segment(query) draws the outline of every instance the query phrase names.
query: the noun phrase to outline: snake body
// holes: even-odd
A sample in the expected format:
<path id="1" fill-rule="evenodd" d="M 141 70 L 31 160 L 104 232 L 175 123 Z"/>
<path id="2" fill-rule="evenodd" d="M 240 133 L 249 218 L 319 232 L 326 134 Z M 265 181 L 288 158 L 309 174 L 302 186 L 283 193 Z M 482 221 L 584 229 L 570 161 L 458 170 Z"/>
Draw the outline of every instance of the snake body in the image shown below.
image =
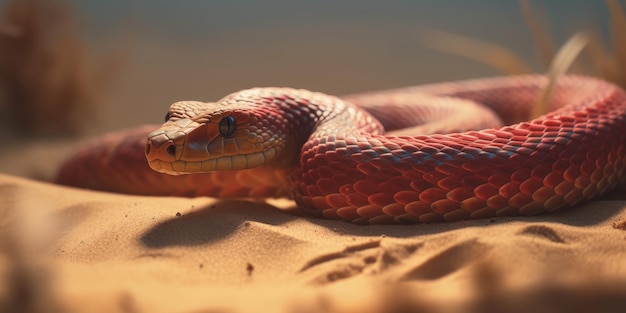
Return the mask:
<path id="1" fill-rule="evenodd" d="M 70 158 L 60 170 L 57 182 L 98 189 L 141 194 L 231 197 L 291 197 L 299 207 L 319 217 L 344 220 L 361 224 L 434 222 L 498 216 L 529 215 L 568 208 L 603 194 L 626 180 L 626 93 L 617 86 L 599 79 L 579 76 L 560 77 L 549 101 L 552 112 L 526 122 L 530 113 L 548 82 L 546 77 L 539 75 L 491 78 L 429 85 L 339 97 L 299 89 L 281 88 L 255 88 L 234 93 L 216 102 L 183 101 L 171 105 L 163 126 L 147 126 L 107 136 L 89 145 Z"/>

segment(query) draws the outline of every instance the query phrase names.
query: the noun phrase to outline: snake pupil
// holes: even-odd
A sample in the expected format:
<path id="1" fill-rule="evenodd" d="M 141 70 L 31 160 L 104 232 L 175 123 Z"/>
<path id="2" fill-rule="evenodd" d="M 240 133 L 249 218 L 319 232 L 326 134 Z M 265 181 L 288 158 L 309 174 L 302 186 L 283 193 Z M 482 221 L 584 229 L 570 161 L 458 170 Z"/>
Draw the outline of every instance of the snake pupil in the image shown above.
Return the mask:
<path id="1" fill-rule="evenodd" d="M 233 135 L 236 129 L 236 125 L 235 118 L 229 115 L 223 118 L 222 118 L 218 125 L 220 134 L 225 137 L 228 137 Z"/>
<path id="2" fill-rule="evenodd" d="M 165 116 L 165 122 L 166 122 L 170 119 L 170 115 L 168 111 Z"/>

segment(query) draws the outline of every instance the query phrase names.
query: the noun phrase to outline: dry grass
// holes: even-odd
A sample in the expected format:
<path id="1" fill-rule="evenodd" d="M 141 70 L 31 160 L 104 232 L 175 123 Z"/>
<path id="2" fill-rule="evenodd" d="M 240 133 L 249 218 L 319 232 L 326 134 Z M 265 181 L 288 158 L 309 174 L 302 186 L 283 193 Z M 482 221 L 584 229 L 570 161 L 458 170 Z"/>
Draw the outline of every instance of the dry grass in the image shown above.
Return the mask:
<path id="1" fill-rule="evenodd" d="M 626 17 L 623 10 L 617 0 L 606 0 L 606 4 L 611 17 L 611 33 L 612 49 L 607 49 L 597 33 L 582 31 L 573 36 L 556 52 L 549 27 L 546 18 L 541 19 L 531 5 L 530 0 L 520 0 L 520 4 L 526 23 L 530 30 L 535 41 L 535 45 L 544 63 L 547 67 L 547 74 L 550 79 L 550 83 L 539 100 L 533 111 L 533 116 L 538 116 L 546 113 L 550 96 L 553 90 L 558 77 L 565 74 L 572 66 L 577 57 L 585 48 L 587 64 L 584 64 L 588 70 L 582 70 L 583 74 L 591 75 L 603 78 L 626 89 L 626 36 Z"/>
<path id="2" fill-rule="evenodd" d="M 85 43 L 81 38 L 76 20 L 72 11 L 67 3 L 53 0 L 11 0 L 4 6 L 4 15 L 0 23 L 0 111 L 1 125 L 8 125 L 18 135 L 60 135 L 77 134 L 89 123 L 93 123 L 95 114 L 93 110 L 102 87 L 106 79 L 88 54 Z"/>
<path id="3" fill-rule="evenodd" d="M 499 44 L 493 43 L 479 39 L 437 30 L 421 30 L 419 33 L 421 43 L 427 46 L 431 49 L 472 59 L 490 66 L 510 75 L 523 74 L 534 72 L 532 67 L 528 66 L 524 60 L 511 50 Z"/>
<path id="4" fill-rule="evenodd" d="M 626 88 L 626 35 L 626 16 L 621 6 L 617 0 L 606 0 L 606 5 L 610 16 L 611 48 L 607 48 L 597 33 L 587 32 L 589 37 L 585 57 L 587 70 L 583 70 L 584 74 L 597 76 L 613 82 L 621 87 Z M 535 40 L 535 45 L 540 53 L 543 62 L 549 66 L 554 66 L 554 63 L 562 62 L 554 51 L 554 44 L 550 34 L 551 32 L 546 21 L 541 21 L 532 8 L 529 0 L 520 0 L 520 4 L 523 10 L 526 22 Z M 573 52 L 579 49 L 574 47 L 569 47 Z"/>
<path id="5" fill-rule="evenodd" d="M 582 32 L 574 35 L 558 50 L 549 66 L 547 73 L 549 79 L 548 84 L 543 91 L 540 98 L 534 106 L 530 117 L 537 117 L 548 112 L 550 107 L 549 105 L 549 100 L 555 88 L 558 77 L 565 74 L 574 62 L 583 49 L 589 42 L 588 35 Z"/>
<path id="6" fill-rule="evenodd" d="M 600 75 L 605 78 L 614 82 L 622 87 L 626 87 L 626 17 L 622 8 L 617 0 L 606 0 L 611 17 L 611 36 L 613 44 L 613 50 L 606 52 L 597 59 L 598 62 L 609 65 L 610 66 L 601 66 L 597 68 Z M 592 45 L 593 49 L 596 50 L 601 51 L 603 48 L 600 40 L 595 40 L 595 45 Z"/>
<path id="7" fill-rule="evenodd" d="M 552 59 L 556 52 L 556 48 L 550 32 L 545 30 L 549 29 L 547 22 L 546 24 L 547 19 L 544 15 L 542 11 L 537 12 L 528 0 L 521 0 L 520 3 L 521 12 L 532 35 L 536 43 L 536 47 L 546 68 L 549 66 Z"/>
<path id="8" fill-rule="evenodd" d="M 545 71 L 554 79 L 571 69 L 576 58 L 582 51 L 586 63 L 582 65 L 583 70 L 575 70 L 584 74 L 600 77 L 626 88 L 626 16 L 621 6 L 617 0 L 605 0 L 611 19 L 611 43 L 609 48 L 601 41 L 599 35 L 590 31 L 582 31 L 576 34 L 558 50 L 552 36 L 548 21 L 541 10 L 535 9 L 529 0 L 520 0 L 520 7 L 523 16 L 534 40 L 536 48 L 544 66 L 543 70 L 535 70 L 515 52 L 499 44 L 477 39 L 439 31 L 432 31 L 422 32 L 421 38 L 424 44 L 436 50 L 469 58 L 492 67 L 509 75 L 524 74 Z"/>

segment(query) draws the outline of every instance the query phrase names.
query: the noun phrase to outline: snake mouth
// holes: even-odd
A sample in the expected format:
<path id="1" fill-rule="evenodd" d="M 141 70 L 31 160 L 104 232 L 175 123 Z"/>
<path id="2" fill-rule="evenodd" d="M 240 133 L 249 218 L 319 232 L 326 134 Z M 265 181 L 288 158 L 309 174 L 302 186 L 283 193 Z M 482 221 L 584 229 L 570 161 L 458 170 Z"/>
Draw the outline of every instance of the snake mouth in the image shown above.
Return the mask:
<path id="1" fill-rule="evenodd" d="M 224 153 L 212 154 L 204 147 L 190 147 L 189 144 L 177 144 L 172 140 L 161 140 L 160 135 L 149 137 L 145 147 L 145 154 L 150 167 L 156 171 L 173 175 L 228 170 L 233 170 L 250 168 L 259 166 L 264 164 L 275 156 L 277 151 L 276 148 L 270 148 L 264 151 L 226 155 Z"/>
<path id="2" fill-rule="evenodd" d="M 272 147 L 263 151 L 252 152 L 227 155 L 223 153 L 211 153 L 206 147 L 193 145 L 189 143 L 176 144 L 173 140 L 164 138 L 163 134 L 158 134 L 149 138 L 146 144 L 145 151 L 146 158 L 150 167 L 156 171 L 173 175 L 210 172 L 212 171 L 235 170 L 257 167 L 265 164 L 277 154 L 277 148 Z"/>
<path id="3" fill-rule="evenodd" d="M 275 155 L 276 151 L 274 148 L 266 151 L 249 154 L 244 154 L 229 156 L 224 156 L 198 161 L 190 161 L 182 160 L 166 161 L 159 159 L 154 159 L 148 158 L 149 166 L 154 170 L 163 173 L 174 175 L 200 173 L 215 171 L 234 170 L 257 167 L 264 164 Z M 148 154 L 150 149 L 146 147 Z"/>

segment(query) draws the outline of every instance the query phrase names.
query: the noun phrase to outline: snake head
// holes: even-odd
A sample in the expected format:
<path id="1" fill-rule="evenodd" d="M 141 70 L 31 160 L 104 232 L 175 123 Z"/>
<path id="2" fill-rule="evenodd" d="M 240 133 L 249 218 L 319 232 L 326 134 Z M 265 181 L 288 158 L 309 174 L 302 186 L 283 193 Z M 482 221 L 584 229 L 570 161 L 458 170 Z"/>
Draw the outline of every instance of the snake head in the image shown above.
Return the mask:
<path id="1" fill-rule="evenodd" d="M 149 134 L 146 145 L 145 154 L 151 168 L 157 171 L 172 174 L 194 173 L 227 170 L 236 170 L 256 167 L 266 164 L 275 158 L 284 145 L 286 132 L 271 125 L 272 118 L 267 117 L 272 113 L 261 109 L 251 109 L 249 103 L 233 100 L 227 100 L 214 103 L 207 103 L 192 101 L 183 101 L 172 104 L 166 116 L 166 122 L 158 129 Z"/>

